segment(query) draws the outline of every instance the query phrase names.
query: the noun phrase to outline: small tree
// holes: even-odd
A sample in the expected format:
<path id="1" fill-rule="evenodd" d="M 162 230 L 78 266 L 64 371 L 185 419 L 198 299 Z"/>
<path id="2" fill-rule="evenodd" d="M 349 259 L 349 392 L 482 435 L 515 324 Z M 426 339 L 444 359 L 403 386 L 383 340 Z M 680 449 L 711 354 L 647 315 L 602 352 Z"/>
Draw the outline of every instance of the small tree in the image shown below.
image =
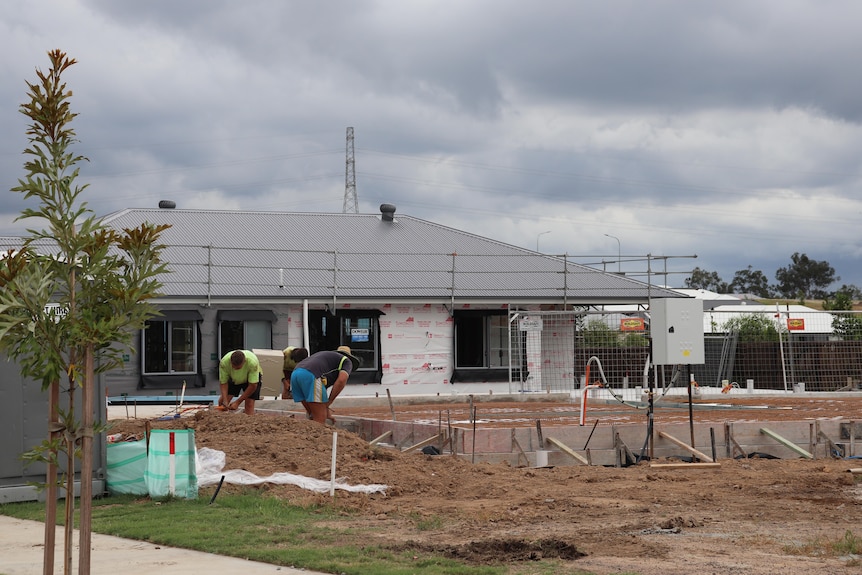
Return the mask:
<path id="1" fill-rule="evenodd" d="M 840 288 L 834 292 L 833 297 L 834 297 L 840 294 L 846 295 L 851 301 L 858 300 L 862 299 L 862 291 L 859 287 L 854 284 L 842 284 Z M 846 309 L 853 309 L 850 307 Z"/>
<path id="2" fill-rule="evenodd" d="M 620 343 L 619 338 L 620 332 L 608 326 L 605 322 L 600 319 L 593 319 L 588 321 L 586 326 L 583 330 L 584 344 L 589 347 L 619 347 Z"/>
<path id="3" fill-rule="evenodd" d="M 37 83 L 28 83 L 30 100 L 19 108 L 31 121 L 27 131 L 30 145 L 24 152 L 29 158 L 24 165 L 27 174 L 12 191 L 39 201 L 39 208 L 23 210 L 20 218 L 37 218 L 47 227 L 40 230 L 28 229 L 20 251 L 13 251 L 0 258 L 0 349 L 16 360 L 23 376 L 40 381 L 49 394 L 48 437 L 24 458 L 47 465 L 44 574 L 53 574 L 59 453 L 66 454 L 65 488 L 66 493 L 64 574 L 71 572 L 75 461 L 81 459 L 79 574 L 88 575 L 90 570 L 93 437 L 101 428 L 93 419 L 100 399 L 94 391 L 96 374 L 121 365 L 123 351 L 130 348 L 134 334 L 156 310 L 148 303 L 162 286 L 157 277 L 167 270 L 159 258 L 164 247 L 156 242 L 166 227 L 147 224 L 120 232 L 108 228 L 95 218 L 80 197 L 86 186 L 76 187 L 77 164 L 86 159 L 69 151 L 75 140 L 69 101 L 72 94 L 61 79 L 62 73 L 76 62 L 60 50 L 48 52 L 51 68 L 46 74 L 37 69 Z M 60 381 L 66 382 L 67 406 L 60 405 Z M 75 417 L 76 392 L 80 388 L 81 421 Z"/>
<path id="4" fill-rule="evenodd" d="M 862 318 L 851 314 L 839 314 L 835 313 L 832 319 L 833 334 L 845 341 L 857 341 L 862 340 Z"/>
<path id="5" fill-rule="evenodd" d="M 727 332 L 734 332 L 738 333 L 740 342 L 770 342 L 779 341 L 779 332 L 775 322 L 772 318 L 765 314 L 757 313 L 744 313 L 730 319 L 723 324 L 722 329 Z"/>
<path id="6" fill-rule="evenodd" d="M 856 316 L 848 313 L 832 313 L 832 320 L 833 334 L 840 337 L 845 341 L 859 341 L 862 337 L 862 318 Z M 830 298 L 824 299 L 823 306 L 824 310 L 839 312 L 852 310 L 853 306 L 853 299 L 859 289 L 854 286 L 847 286 L 845 285 Z"/>
<path id="7" fill-rule="evenodd" d="M 823 309 L 830 311 L 843 311 L 852 310 L 853 304 L 853 300 L 850 293 L 843 291 L 838 291 L 831 298 L 826 298 L 823 302 Z"/>

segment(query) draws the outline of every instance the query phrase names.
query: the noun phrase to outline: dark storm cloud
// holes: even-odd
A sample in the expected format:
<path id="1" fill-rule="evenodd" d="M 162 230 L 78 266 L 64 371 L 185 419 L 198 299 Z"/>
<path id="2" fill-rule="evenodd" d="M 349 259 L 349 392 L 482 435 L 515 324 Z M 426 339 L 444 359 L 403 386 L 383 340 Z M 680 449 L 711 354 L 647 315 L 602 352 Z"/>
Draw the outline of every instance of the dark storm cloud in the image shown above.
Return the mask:
<path id="1" fill-rule="evenodd" d="M 861 257 L 854 224 L 862 212 L 857 151 L 862 141 L 859 88 L 852 57 L 862 46 L 856 29 L 862 9 L 856 2 L 547 1 L 527 3 L 512 0 L 377 2 L 212 1 L 123 3 L 95 0 L 50 5 L 14 0 L 0 10 L 0 70 L 11 81 L 0 84 L 0 183 L 10 188 L 21 174 L 24 124 L 17 111 L 35 67 L 46 67 L 45 51 L 58 46 L 80 61 L 69 73 L 81 152 L 90 159 L 81 174 L 91 186 L 87 201 L 100 214 L 128 207 L 151 206 L 167 196 L 183 207 L 246 208 L 297 211 L 338 211 L 344 195 L 345 127 L 354 126 L 359 210 L 373 213 L 382 202 L 394 203 L 405 213 L 530 248 L 542 232 L 542 250 L 558 253 L 616 253 L 616 235 L 624 253 L 698 253 L 696 265 L 716 267 L 727 280 L 750 263 L 770 276 L 796 251 L 848 265 Z M 10 230 L 20 197 L 6 203 L 3 227 Z"/>

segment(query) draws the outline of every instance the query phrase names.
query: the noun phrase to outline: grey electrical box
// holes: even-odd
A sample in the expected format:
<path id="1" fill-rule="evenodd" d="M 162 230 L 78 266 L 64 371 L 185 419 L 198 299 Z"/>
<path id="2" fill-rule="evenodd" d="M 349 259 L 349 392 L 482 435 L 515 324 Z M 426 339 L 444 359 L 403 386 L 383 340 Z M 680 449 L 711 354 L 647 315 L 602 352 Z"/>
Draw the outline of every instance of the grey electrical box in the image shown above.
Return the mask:
<path id="1" fill-rule="evenodd" d="M 703 306 L 701 301 L 693 298 L 662 298 L 650 300 L 650 331 L 652 339 L 652 360 L 654 365 L 697 364 L 705 364 L 703 325 Z"/>

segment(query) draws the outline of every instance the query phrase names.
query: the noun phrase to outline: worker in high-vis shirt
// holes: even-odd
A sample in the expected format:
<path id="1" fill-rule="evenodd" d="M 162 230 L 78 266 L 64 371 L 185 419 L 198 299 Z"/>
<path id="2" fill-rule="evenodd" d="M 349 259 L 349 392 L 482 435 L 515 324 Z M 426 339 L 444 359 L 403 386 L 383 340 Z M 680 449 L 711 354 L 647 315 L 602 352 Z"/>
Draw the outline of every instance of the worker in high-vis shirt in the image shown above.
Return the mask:
<path id="1" fill-rule="evenodd" d="M 229 410 L 235 410 L 244 402 L 244 412 L 250 415 L 254 413 L 255 400 L 260 399 L 260 386 L 262 371 L 258 357 L 250 350 L 235 350 L 225 354 L 219 362 L 219 375 L 220 391 L 219 406 Z"/>
<path id="2" fill-rule="evenodd" d="M 344 388 L 352 371 L 359 366 L 360 361 L 347 346 L 341 346 L 335 351 L 322 351 L 314 353 L 297 364 L 291 376 L 291 390 L 294 402 L 301 403 L 312 420 L 324 425 L 327 419 L 335 421 L 330 406 Z"/>
<path id="3" fill-rule="evenodd" d="M 308 350 L 303 347 L 299 347 L 289 346 L 283 350 L 284 361 L 283 362 L 283 374 L 282 383 L 283 387 L 282 400 L 287 400 L 292 398 L 291 391 L 291 383 L 290 381 L 292 373 L 298 363 L 309 356 Z"/>

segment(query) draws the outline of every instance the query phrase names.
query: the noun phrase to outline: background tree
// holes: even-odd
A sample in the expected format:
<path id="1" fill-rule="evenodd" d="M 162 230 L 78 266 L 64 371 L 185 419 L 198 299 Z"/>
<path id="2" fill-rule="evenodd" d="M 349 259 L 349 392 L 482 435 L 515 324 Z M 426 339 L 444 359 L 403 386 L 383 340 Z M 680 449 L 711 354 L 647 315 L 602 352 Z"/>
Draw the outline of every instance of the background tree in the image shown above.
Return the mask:
<path id="1" fill-rule="evenodd" d="M 53 574 L 59 453 L 66 453 L 66 504 L 64 573 L 71 571 L 75 462 L 80 455 L 79 574 L 90 574 L 93 437 L 101 427 L 93 420 L 101 399 L 94 391 L 96 374 L 122 365 L 122 353 L 130 348 L 133 336 L 156 311 L 147 301 L 156 296 L 161 285 L 157 277 L 167 270 L 159 259 L 164 247 L 156 242 L 166 227 L 146 224 L 119 232 L 102 225 L 79 198 L 87 186 L 76 187 L 77 164 L 86 159 L 69 151 L 75 139 L 69 100 L 71 96 L 60 76 L 76 62 L 57 49 L 48 53 L 52 68 L 46 73 L 36 69 L 37 83 L 27 83 L 29 100 L 19 110 L 29 118 L 26 175 L 12 191 L 39 201 L 39 208 L 23 210 L 19 219 L 34 218 L 47 227 L 40 230 L 28 229 L 20 251 L 8 252 L 0 260 L 0 349 L 16 361 L 23 376 L 39 381 L 48 393 L 48 438 L 24 456 L 31 461 L 42 461 L 47 465 L 44 574 Z M 65 407 L 59 404 L 61 380 L 68 396 Z M 76 405 L 80 407 L 81 419 L 76 418 Z"/>
<path id="2" fill-rule="evenodd" d="M 756 295 L 763 298 L 768 298 L 771 294 L 767 277 L 759 270 L 753 270 L 751 264 L 745 269 L 736 271 L 734 277 L 729 286 L 729 292 L 744 294 L 748 293 Z"/>
<path id="3" fill-rule="evenodd" d="M 853 306 L 853 298 L 850 292 L 839 290 L 830 297 L 823 300 L 823 310 L 842 311 L 852 310 Z"/>
<path id="4" fill-rule="evenodd" d="M 823 309 L 832 312 L 832 320 L 833 334 L 846 341 L 857 341 L 862 339 L 862 318 L 855 314 L 849 313 L 842 313 L 853 309 L 853 304 L 854 300 L 858 294 L 858 287 L 845 285 L 829 298 L 825 299 L 823 303 Z"/>
<path id="5" fill-rule="evenodd" d="M 844 284 L 832 295 L 844 294 L 852 301 L 857 301 L 862 300 L 862 290 L 857 286 L 853 284 Z"/>
<path id="6" fill-rule="evenodd" d="M 779 341 L 779 333 L 776 323 L 770 315 L 755 313 L 749 314 L 741 314 L 732 318 L 723 324 L 722 329 L 729 333 L 736 332 L 739 336 L 739 342 L 770 342 Z"/>
<path id="7" fill-rule="evenodd" d="M 684 281 L 685 287 L 692 289 L 703 289 L 713 291 L 719 293 L 727 293 L 728 289 L 728 284 L 722 281 L 719 275 L 714 271 L 710 272 L 697 267 L 692 270 L 691 276 Z"/>
<path id="8" fill-rule="evenodd" d="M 776 271 L 775 277 L 778 282 L 777 289 L 781 295 L 788 298 L 811 299 L 823 299 L 827 296 L 826 288 L 841 278 L 835 275 L 835 270 L 828 262 L 812 260 L 806 255 L 796 252 L 791 257 L 791 265 L 780 268 Z"/>
<path id="9" fill-rule="evenodd" d="M 598 319 L 589 320 L 582 332 L 585 346 L 594 347 L 620 347 L 620 342 L 619 340 L 620 332 L 610 327 L 603 321 Z"/>

